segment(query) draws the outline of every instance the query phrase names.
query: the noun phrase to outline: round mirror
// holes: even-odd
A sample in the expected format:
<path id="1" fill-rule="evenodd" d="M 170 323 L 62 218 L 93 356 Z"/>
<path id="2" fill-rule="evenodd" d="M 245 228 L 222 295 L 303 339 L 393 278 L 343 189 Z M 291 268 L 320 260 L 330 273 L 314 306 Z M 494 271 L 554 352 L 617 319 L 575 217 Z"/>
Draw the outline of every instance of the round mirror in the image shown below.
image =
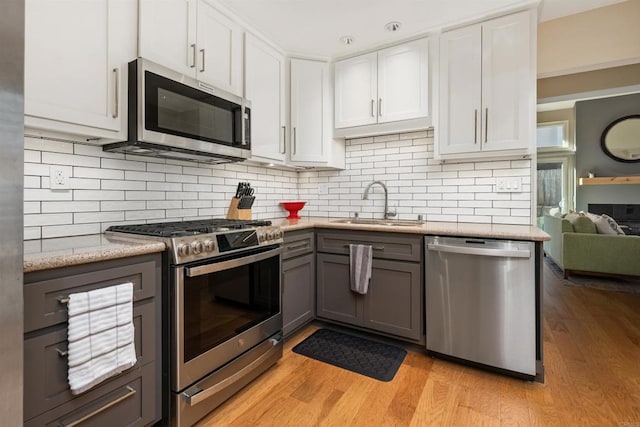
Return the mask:
<path id="1" fill-rule="evenodd" d="M 601 146 L 606 155 L 617 161 L 624 162 L 640 162 L 640 115 L 630 115 L 618 119 L 609 124 L 603 132 L 601 139 Z"/>

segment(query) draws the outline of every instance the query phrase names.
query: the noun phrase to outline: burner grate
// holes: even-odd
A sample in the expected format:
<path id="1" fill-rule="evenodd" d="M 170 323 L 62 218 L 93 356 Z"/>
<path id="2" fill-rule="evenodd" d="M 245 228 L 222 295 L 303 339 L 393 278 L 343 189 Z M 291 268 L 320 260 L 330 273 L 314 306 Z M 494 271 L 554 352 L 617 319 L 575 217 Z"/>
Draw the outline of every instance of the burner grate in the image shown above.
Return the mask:
<path id="1" fill-rule="evenodd" d="M 272 225 L 270 220 L 232 220 L 220 219 L 200 220 L 171 222 L 129 225 L 118 225 L 109 227 L 107 231 L 159 237 L 174 237 L 203 234 L 229 229 L 240 229 Z"/>

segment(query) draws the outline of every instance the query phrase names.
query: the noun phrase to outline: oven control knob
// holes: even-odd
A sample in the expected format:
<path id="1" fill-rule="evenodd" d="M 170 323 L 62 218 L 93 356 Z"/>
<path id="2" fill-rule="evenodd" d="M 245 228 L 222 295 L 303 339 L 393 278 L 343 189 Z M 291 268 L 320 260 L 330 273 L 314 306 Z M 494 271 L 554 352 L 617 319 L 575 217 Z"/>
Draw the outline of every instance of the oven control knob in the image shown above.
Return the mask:
<path id="1" fill-rule="evenodd" d="M 181 256 L 187 256 L 190 254 L 191 250 L 190 246 L 185 244 L 180 244 L 177 249 L 178 249 L 178 255 Z"/>
<path id="2" fill-rule="evenodd" d="M 204 250 L 207 252 L 212 252 L 215 250 L 216 246 L 215 247 L 215 242 L 211 240 L 206 240 L 204 243 Z"/>
<path id="3" fill-rule="evenodd" d="M 203 243 L 200 241 L 195 241 L 191 244 L 191 248 L 192 248 L 194 254 L 198 254 L 202 253 L 204 246 L 203 248 Z"/>
<path id="4" fill-rule="evenodd" d="M 281 230 L 277 230 L 276 235 L 278 239 L 284 238 L 283 237 L 283 231 Z"/>

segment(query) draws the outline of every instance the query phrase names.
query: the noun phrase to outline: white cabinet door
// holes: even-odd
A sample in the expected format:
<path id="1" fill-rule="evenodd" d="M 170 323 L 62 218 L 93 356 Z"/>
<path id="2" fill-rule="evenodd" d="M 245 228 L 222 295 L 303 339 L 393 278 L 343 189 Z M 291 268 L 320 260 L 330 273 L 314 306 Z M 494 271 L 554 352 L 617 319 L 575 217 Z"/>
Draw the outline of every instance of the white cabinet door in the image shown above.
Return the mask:
<path id="1" fill-rule="evenodd" d="M 139 56 L 145 58 L 181 73 L 195 77 L 196 45 L 196 15 L 197 5 L 196 0 L 139 0 Z"/>
<path id="2" fill-rule="evenodd" d="M 327 81 L 327 64 L 311 60 L 291 59 L 291 118 L 292 134 L 290 158 L 295 162 L 326 162 L 328 158 L 328 149 L 324 143 L 323 124 L 323 94 Z"/>
<path id="3" fill-rule="evenodd" d="M 67 131 L 95 137 L 122 137 L 125 131 L 126 79 L 126 64 L 135 58 L 137 4 L 126 0 L 26 0 L 25 8 L 25 126 Z"/>
<path id="4" fill-rule="evenodd" d="M 429 115 L 429 81 L 428 58 L 428 39 L 422 39 L 378 51 L 378 123 L 382 123 L 426 117 Z"/>
<path id="5" fill-rule="evenodd" d="M 526 149 L 530 143 L 532 115 L 532 93 L 535 89 L 529 76 L 531 66 L 529 43 L 530 37 L 530 16 L 526 12 L 491 20 L 482 26 L 482 100 L 483 108 L 482 151 L 490 151 L 512 149 Z"/>
<path id="6" fill-rule="evenodd" d="M 532 12 L 527 11 L 444 33 L 440 39 L 440 69 L 439 132 L 436 143 L 436 157 L 454 158 L 459 157 L 528 154 L 534 151 L 535 110 L 535 40 L 532 35 Z"/>
<path id="7" fill-rule="evenodd" d="M 336 62 L 335 67 L 335 128 L 341 128 L 372 124 L 377 123 L 377 52 L 367 54 Z"/>
<path id="8" fill-rule="evenodd" d="M 239 96 L 243 95 L 243 71 L 242 28 L 225 16 L 204 0 L 199 0 L 197 14 L 197 79 Z"/>
<path id="9" fill-rule="evenodd" d="M 285 77 L 285 59 L 283 55 L 262 41 L 246 32 L 244 49 L 245 57 L 245 96 L 251 103 L 251 112 L 252 138 L 251 143 L 252 157 L 259 157 L 281 162 L 285 161 L 285 95 L 284 91 Z"/>
<path id="10" fill-rule="evenodd" d="M 439 86 L 440 84 L 439 115 L 439 142 L 438 146 L 440 154 L 466 153 L 480 151 L 481 78 L 481 26 L 467 27 L 445 33 L 440 37 Z"/>

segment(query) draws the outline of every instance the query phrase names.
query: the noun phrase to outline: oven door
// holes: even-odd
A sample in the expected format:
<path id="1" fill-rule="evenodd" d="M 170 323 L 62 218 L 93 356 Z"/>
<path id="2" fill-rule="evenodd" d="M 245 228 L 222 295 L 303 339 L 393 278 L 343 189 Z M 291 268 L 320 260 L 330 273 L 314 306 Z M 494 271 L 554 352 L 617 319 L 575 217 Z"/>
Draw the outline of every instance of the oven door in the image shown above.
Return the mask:
<path id="1" fill-rule="evenodd" d="M 276 246 L 233 255 L 208 263 L 198 262 L 176 267 L 172 300 L 173 309 L 172 322 L 172 350 L 173 354 L 172 385 L 173 392 L 178 392 L 211 373 L 280 331 L 282 327 L 281 302 L 281 247 Z"/>

